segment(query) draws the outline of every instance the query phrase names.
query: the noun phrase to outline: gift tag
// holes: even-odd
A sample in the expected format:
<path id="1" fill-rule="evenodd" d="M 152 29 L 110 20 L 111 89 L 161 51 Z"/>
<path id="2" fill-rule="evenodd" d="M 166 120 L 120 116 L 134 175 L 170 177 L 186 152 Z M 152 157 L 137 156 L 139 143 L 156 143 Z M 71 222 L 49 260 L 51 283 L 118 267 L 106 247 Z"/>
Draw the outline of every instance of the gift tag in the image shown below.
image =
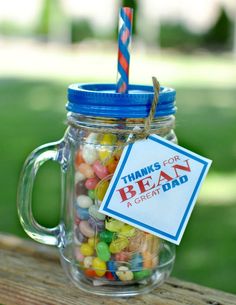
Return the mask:
<path id="1" fill-rule="evenodd" d="M 208 171 L 212 161 L 205 158 L 184 148 L 170 142 L 156 135 L 150 135 L 147 139 L 138 141 L 128 145 L 124 150 L 116 170 L 100 207 L 100 212 L 129 224 L 133 226 L 179 245 L 197 197 L 202 183 Z"/>

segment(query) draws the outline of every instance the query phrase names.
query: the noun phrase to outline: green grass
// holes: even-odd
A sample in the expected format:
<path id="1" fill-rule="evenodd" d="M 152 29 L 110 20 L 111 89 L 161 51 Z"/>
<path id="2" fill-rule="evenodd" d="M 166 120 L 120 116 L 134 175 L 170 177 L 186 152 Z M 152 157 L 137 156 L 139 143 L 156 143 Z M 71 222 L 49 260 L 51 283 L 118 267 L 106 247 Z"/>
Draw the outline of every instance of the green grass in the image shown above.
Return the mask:
<path id="1" fill-rule="evenodd" d="M 16 191 L 21 168 L 26 157 L 34 148 L 42 144 L 60 139 L 64 133 L 66 113 L 64 106 L 66 101 L 66 83 L 60 83 L 1 78 L 0 83 L 0 119 L 1 123 L 0 134 L 1 139 L 0 160 L 0 182 L 1 186 L 0 203 L 0 231 L 7 232 L 26 237 L 18 221 L 16 209 Z M 208 199 L 208 205 L 204 205 L 204 196 L 194 210 L 181 244 L 177 249 L 177 258 L 173 275 L 177 277 L 231 292 L 236 293 L 236 274 L 235 270 L 236 262 L 235 248 L 236 216 L 236 198 L 231 196 L 226 206 L 224 200 L 217 206 L 212 198 Z M 236 89 L 230 88 L 192 88 L 177 87 L 177 97 L 178 109 L 176 130 L 180 144 L 213 160 L 213 164 L 208 178 L 217 176 L 222 183 L 222 190 L 229 180 L 223 178 L 236 173 L 236 102 Z M 34 192 L 34 212 L 37 219 L 43 226 L 55 226 L 59 218 L 60 184 L 59 169 L 57 164 L 47 163 L 40 171 L 37 177 Z M 218 193 L 220 182 L 214 192 Z"/>

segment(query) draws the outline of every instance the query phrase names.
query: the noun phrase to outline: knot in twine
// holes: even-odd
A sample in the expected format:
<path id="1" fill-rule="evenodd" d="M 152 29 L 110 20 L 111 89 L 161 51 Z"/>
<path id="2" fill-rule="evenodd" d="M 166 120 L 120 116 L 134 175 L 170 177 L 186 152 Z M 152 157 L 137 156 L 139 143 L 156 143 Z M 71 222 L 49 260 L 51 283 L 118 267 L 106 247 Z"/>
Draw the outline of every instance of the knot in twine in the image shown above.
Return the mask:
<path id="1" fill-rule="evenodd" d="M 149 113 L 148 117 L 145 119 L 144 123 L 144 127 L 143 129 L 137 128 L 133 128 L 135 129 L 131 132 L 134 134 L 136 134 L 136 136 L 134 140 L 132 138 L 132 134 L 131 137 L 128 141 L 131 142 L 133 142 L 140 139 L 140 140 L 146 138 L 150 135 L 151 131 L 151 124 L 155 116 L 157 105 L 158 105 L 160 88 L 160 84 L 157 79 L 156 77 L 152 77 L 153 86 L 154 92 L 154 96 L 151 107 Z"/>

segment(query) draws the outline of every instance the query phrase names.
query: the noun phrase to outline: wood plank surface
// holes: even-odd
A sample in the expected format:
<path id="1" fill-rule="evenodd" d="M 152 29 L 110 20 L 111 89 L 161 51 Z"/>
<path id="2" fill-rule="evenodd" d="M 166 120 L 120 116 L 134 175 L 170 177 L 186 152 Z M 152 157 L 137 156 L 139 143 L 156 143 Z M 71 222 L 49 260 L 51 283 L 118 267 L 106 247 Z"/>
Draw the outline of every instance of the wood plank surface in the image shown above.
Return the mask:
<path id="1" fill-rule="evenodd" d="M 145 295 L 128 298 L 113 298 L 95 296 L 81 291 L 70 283 L 63 271 L 60 265 L 56 249 L 38 244 L 27 240 L 24 240 L 11 236 L 0 234 L 0 305 L 77 305 L 81 304 L 86 305 L 119 305 L 123 304 L 142 305 L 222 305 L 236 305 L 236 295 L 226 293 L 191 283 L 186 282 L 171 278 L 163 285 L 155 290 L 151 293 Z"/>

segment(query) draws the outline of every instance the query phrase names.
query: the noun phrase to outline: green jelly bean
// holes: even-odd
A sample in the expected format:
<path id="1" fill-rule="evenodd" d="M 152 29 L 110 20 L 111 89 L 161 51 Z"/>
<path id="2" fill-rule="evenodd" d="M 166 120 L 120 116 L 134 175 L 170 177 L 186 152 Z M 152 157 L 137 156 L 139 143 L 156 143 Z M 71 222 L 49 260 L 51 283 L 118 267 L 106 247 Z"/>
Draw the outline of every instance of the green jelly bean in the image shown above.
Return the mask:
<path id="1" fill-rule="evenodd" d="M 92 205 L 91 207 L 90 205 L 89 211 L 88 209 L 90 215 L 95 219 L 101 220 L 105 220 L 105 218 L 106 216 L 98 211 L 98 207 L 96 205 Z"/>
<path id="2" fill-rule="evenodd" d="M 99 236 L 100 240 L 104 242 L 109 244 L 110 243 L 111 243 L 114 237 L 115 233 L 113 232 L 107 231 L 109 230 L 105 230 L 101 232 L 100 232 Z"/>
<path id="3" fill-rule="evenodd" d="M 152 272 L 151 270 L 145 269 L 140 271 L 134 272 L 134 279 L 137 280 L 141 280 L 145 278 L 150 276 Z"/>
<path id="4" fill-rule="evenodd" d="M 95 198 L 95 190 L 88 190 L 88 195 L 93 201 Z"/>
<path id="5" fill-rule="evenodd" d="M 99 242 L 98 244 L 97 242 L 96 249 L 97 255 L 99 259 L 105 262 L 109 261 L 109 260 L 111 256 L 111 254 L 110 254 L 108 245 L 104 242 Z"/>

